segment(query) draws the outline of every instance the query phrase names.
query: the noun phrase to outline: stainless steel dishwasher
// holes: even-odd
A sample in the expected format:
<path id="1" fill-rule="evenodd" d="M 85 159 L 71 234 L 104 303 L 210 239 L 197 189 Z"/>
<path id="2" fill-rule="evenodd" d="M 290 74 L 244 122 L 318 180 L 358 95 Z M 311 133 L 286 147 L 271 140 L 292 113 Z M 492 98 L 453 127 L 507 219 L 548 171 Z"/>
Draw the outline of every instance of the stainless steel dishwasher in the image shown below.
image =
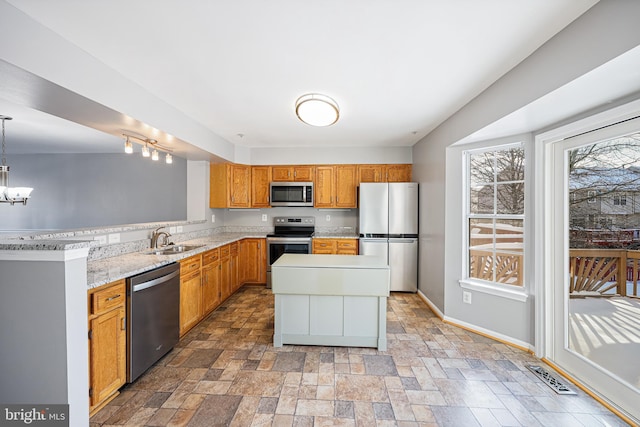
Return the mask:
<path id="1" fill-rule="evenodd" d="M 128 351 L 127 364 L 127 382 L 131 383 L 163 356 L 173 348 L 179 339 L 180 270 L 178 263 L 174 263 L 131 277 L 127 279 L 127 347 Z"/>

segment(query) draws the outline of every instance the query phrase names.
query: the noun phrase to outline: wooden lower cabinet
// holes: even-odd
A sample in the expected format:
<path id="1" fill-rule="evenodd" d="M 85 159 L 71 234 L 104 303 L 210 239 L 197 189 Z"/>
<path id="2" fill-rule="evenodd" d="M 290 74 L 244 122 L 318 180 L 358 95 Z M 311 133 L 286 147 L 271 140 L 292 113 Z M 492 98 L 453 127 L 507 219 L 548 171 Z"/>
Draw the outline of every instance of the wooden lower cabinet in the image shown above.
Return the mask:
<path id="1" fill-rule="evenodd" d="M 225 300 L 230 296 L 232 292 L 231 285 L 231 270 L 230 249 L 229 245 L 225 245 L 220 248 L 220 279 L 221 297 L 221 301 Z"/>
<path id="2" fill-rule="evenodd" d="M 197 255 L 180 261 L 180 269 L 181 273 L 180 282 L 180 335 L 183 335 L 201 320 L 203 311 L 202 296 L 202 279 L 200 267 L 201 267 L 201 255 Z"/>
<path id="3" fill-rule="evenodd" d="M 230 247 L 229 251 L 230 253 L 230 283 L 231 291 L 234 292 L 241 286 L 239 270 L 240 269 L 239 260 L 239 242 L 234 242 L 229 245 Z"/>
<path id="4" fill-rule="evenodd" d="M 220 269 L 219 248 L 212 249 L 203 255 L 202 280 L 202 296 L 203 316 L 207 315 L 221 303 L 220 278 Z"/>
<path id="5" fill-rule="evenodd" d="M 241 240 L 240 244 L 240 274 L 242 283 L 266 283 L 266 266 L 267 262 L 266 243 L 266 239 L 258 238 L 249 238 Z"/>
<path id="6" fill-rule="evenodd" d="M 126 299 L 126 292 L 125 279 L 88 291 L 88 338 L 90 414 L 93 414 L 118 395 L 118 390 L 126 383 L 126 311 L 125 307 Z"/>
<path id="7" fill-rule="evenodd" d="M 351 255 L 358 255 L 358 239 L 347 239 L 313 238 L 312 251 L 315 254 L 328 254 Z"/>

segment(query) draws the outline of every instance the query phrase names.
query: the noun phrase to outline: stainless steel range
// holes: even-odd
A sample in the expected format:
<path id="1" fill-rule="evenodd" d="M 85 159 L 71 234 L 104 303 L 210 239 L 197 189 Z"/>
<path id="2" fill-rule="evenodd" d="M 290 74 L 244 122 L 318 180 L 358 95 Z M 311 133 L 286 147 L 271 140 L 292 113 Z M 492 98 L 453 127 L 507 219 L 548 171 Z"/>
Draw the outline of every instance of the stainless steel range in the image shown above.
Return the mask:
<path id="1" fill-rule="evenodd" d="M 315 217 L 305 216 L 307 217 L 274 217 L 274 233 L 266 236 L 268 261 L 267 270 L 267 288 L 271 288 L 271 266 L 279 257 L 285 253 L 299 253 L 308 254 L 312 252 L 312 236 L 315 231 Z"/>

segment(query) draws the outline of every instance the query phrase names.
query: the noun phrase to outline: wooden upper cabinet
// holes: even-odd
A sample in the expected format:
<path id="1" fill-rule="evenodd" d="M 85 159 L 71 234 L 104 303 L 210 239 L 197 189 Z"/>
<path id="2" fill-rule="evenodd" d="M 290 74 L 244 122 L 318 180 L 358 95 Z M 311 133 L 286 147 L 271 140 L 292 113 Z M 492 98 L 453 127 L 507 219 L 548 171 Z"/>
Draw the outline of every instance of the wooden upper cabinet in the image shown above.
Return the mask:
<path id="1" fill-rule="evenodd" d="M 334 166 L 317 166 L 316 169 L 314 191 L 314 207 L 319 208 L 327 208 L 334 207 L 334 193 L 335 191 Z"/>
<path id="2" fill-rule="evenodd" d="M 362 164 L 358 166 L 358 182 L 411 182 L 411 178 L 412 164 Z"/>
<path id="3" fill-rule="evenodd" d="M 355 165 L 339 165 L 335 167 L 335 207 L 342 208 L 353 208 L 357 207 L 357 169 Z"/>
<path id="4" fill-rule="evenodd" d="M 358 165 L 358 182 L 360 183 L 364 182 L 368 183 L 372 183 L 385 182 L 386 178 L 386 174 L 385 165 Z"/>
<path id="5" fill-rule="evenodd" d="M 222 164 L 210 164 L 210 208 L 246 208 L 251 207 L 251 166 L 227 163 Z"/>
<path id="6" fill-rule="evenodd" d="M 357 206 L 357 169 L 356 165 L 325 165 L 316 167 L 316 176 L 314 189 L 315 193 L 315 200 L 314 207 L 319 208 L 352 208 Z"/>
<path id="7" fill-rule="evenodd" d="M 251 166 L 251 206 L 255 208 L 266 208 L 270 207 L 270 183 L 272 180 L 272 168 L 269 166 Z"/>
<path id="8" fill-rule="evenodd" d="M 387 179 L 386 177 L 387 182 L 412 182 L 412 164 L 391 164 L 386 166 L 386 171 Z"/>
<path id="9" fill-rule="evenodd" d="M 286 165 L 284 166 L 272 166 L 272 181 L 281 182 L 290 182 L 294 181 L 299 182 L 312 182 L 314 177 L 314 166 L 310 165 L 304 165 L 294 166 Z"/>

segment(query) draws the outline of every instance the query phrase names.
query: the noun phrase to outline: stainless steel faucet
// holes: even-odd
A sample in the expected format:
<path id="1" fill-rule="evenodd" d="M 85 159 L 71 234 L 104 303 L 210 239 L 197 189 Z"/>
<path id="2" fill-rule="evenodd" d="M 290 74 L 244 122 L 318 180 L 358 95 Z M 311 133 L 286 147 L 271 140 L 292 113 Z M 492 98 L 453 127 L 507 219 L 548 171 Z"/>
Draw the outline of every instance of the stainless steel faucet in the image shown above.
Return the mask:
<path id="1" fill-rule="evenodd" d="M 171 235 L 169 232 L 163 231 L 159 231 L 165 228 L 163 227 L 159 227 L 152 233 L 151 242 L 151 248 L 155 250 L 158 246 L 158 244 L 160 237 L 164 237 L 161 245 L 159 246 L 166 246 L 172 243 L 168 242 L 168 240 Z"/>

